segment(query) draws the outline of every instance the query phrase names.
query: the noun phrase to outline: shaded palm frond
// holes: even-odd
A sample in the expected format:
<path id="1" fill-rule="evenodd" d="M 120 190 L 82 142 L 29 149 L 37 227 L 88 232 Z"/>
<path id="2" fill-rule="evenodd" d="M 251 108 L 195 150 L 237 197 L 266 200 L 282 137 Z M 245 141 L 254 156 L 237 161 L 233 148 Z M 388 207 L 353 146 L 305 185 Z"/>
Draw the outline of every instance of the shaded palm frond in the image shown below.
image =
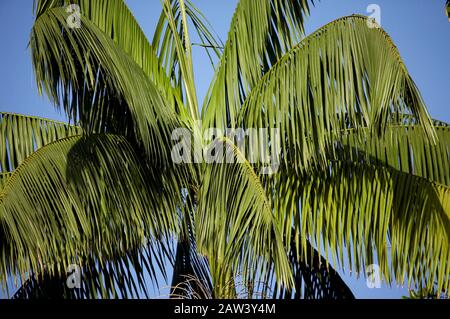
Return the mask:
<path id="1" fill-rule="evenodd" d="M 339 275 L 338 272 L 329 265 L 324 257 L 320 255 L 316 249 L 307 241 L 307 254 L 298 253 L 295 247 L 296 240 L 293 236 L 289 255 L 289 259 L 293 272 L 294 280 L 295 284 L 293 289 L 286 289 L 275 284 L 273 295 L 274 298 L 285 299 L 335 299 L 339 300 L 344 299 L 353 299 L 355 298 L 352 292 Z M 300 258 L 301 255 L 306 256 L 306 259 Z"/>
<path id="2" fill-rule="evenodd" d="M 83 299 L 138 298 L 149 298 L 148 280 L 151 279 L 156 290 L 159 279 L 167 277 L 165 269 L 161 264 L 165 261 L 160 258 L 167 253 L 156 250 L 157 246 L 151 244 L 142 248 L 127 251 L 123 256 L 118 256 L 115 260 L 103 262 L 101 266 L 94 258 L 86 258 L 82 265 L 75 265 L 78 269 L 72 268 L 69 272 L 55 273 L 51 274 L 45 270 L 39 274 L 33 274 L 25 280 L 11 298 L 16 299 Z M 79 279 L 79 286 L 69 286 L 69 284 L 74 285 Z M 161 272 L 158 277 L 157 271 Z"/>
<path id="3" fill-rule="evenodd" d="M 326 156 L 328 161 L 338 161 L 350 164 L 366 164 L 380 166 L 427 179 L 431 182 L 436 182 L 449 186 L 449 170 L 450 160 L 449 156 L 450 127 L 441 121 L 434 121 L 434 126 L 438 139 L 436 144 L 429 143 L 426 135 L 420 126 L 416 124 L 411 116 L 401 116 L 401 119 L 393 120 L 392 124 L 387 126 L 384 136 L 380 137 L 372 132 L 368 128 L 350 129 L 342 130 L 342 137 L 333 141 L 327 148 Z M 287 224 L 284 225 L 283 232 L 289 236 L 291 230 L 290 219 L 301 211 L 297 201 L 289 189 L 285 189 L 280 185 L 284 183 L 290 184 L 301 177 L 293 172 L 294 163 L 285 167 L 281 167 L 281 172 L 271 177 L 265 184 L 268 194 L 274 194 L 273 201 L 278 203 L 275 207 L 276 213 L 283 217 L 289 216 L 286 220 Z M 284 189 L 288 193 L 280 193 L 280 189 Z M 321 170 L 309 172 L 313 175 Z"/>
<path id="4" fill-rule="evenodd" d="M 251 282 L 259 272 L 263 277 L 268 270 L 269 264 L 273 262 L 275 266 L 276 278 L 287 287 L 292 286 L 292 277 L 281 235 L 273 215 L 271 206 L 259 179 L 248 162 L 230 140 L 224 138 L 215 141 L 214 148 L 223 147 L 218 156 L 232 160 L 232 163 L 224 163 L 207 164 L 204 173 L 198 201 L 198 211 L 195 217 L 196 236 L 199 249 L 208 259 L 215 292 L 223 295 L 215 297 L 229 297 L 235 294 L 231 285 L 228 290 L 224 289 L 235 276 L 241 276 L 243 282 Z"/>
<path id="5" fill-rule="evenodd" d="M 37 82 L 40 88 L 44 88 L 49 96 L 57 103 L 63 106 L 68 115 L 77 118 L 85 133 L 100 132 L 120 133 L 135 139 L 145 150 L 154 163 L 161 165 L 169 163 L 170 137 L 173 130 L 182 125 L 170 109 L 157 88 L 137 64 L 102 31 L 87 19 L 83 20 L 82 27 L 70 29 L 65 26 L 67 14 L 63 8 L 53 8 L 46 11 L 39 16 L 34 25 L 30 43 Z M 62 44 L 58 46 L 51 45 L 55 43 Z"/>
<path id="6" fill-rule="evenodd" d="M 425 178 L 432 181 L 450 186 L 450 126 L 440 122 L 435 122 L 434 128 L 437 138 L 437 143 L 430 143 L 421 126 L 416 124 L 405 123 L 388 125 L 385 130 L 385 134 L 381 137 L 371 133 L 368 129 L 352 129 L 346 130 L 339 141 L 335 141 L 332 146 L 328 158 L 338 160 L 358 163 L 362 162 L 391 167 L 403 172 Z"/>
<path id="7" fill-rule="evenodd" d="M 179 234 L 177 245 L 172 278 L 170 296 L 172 298 L 189 298 L 198 299 L 207 298 L 205 299 L 213 298 L 214 294 L 209 267 L 208 260 L 203 256 L 199 252 L 196 241 L 195 215 L 197 206 L 196 195 L 193 190 L 189 190 L 190 193 L 186 192 L 184 200 L 185 204 L 182 211 L 181 230 Z"/>
<path id="8" fill-rule="evenodd" d="M 139 248 L 153 238 L 163 240 L 177 229 L 176 220 L 176 208 L 180 201 L 181 195 L 158 169 L 150 168 L 142 162 L 132 147 L 124 137 L 112 135 L 92 135 L 88 137 L 72 137 L 57 141 L 40 149 L 25 160 L 14 172 L 5 185 L 0 196 L 0 212 L 1 232 L 5 239 L 1 243 L 1 262 L 0 277 L 3 283 L 8 275 L 25 274 L 31 271 L 38 274 L 45 268 L 51 275 L 67 268 L 69 264 L 77 263 L 82 264 L 84 256 L 95 258 L 101 264 L 108 260 L 112 260 L 132 249 Z"/>
<path id="9" fill-rule="evenodd" d="M 394 278 L 398 284 L 406 282 L 411 286 L 425 285 L 428 289 L 437 280 L 439 288 L 447 291 L 450 287 L 449 275 L 450 265 L 450 187 L 434 182 L 381 165 L 362 163 L 349 163 L 332 161 L 327 170 L 308 176 L 291 176 L 281 172 L 277 187 L 280 196 L 274 204 L 278 219 L 283 226 L 286 236 L 292 233 L 286 229 L 294 224 L 294 233 L 297 240 L 295 244 L 298 253 L 302 252 L 304 261 L 308 257 L 305 253 L 309 240 L 317 249 L 320 254 L 328 257 L 326 261 L 344 268 L 347 260 L 351 271 L 362 273 L 369 264 L 378 264 L 385 280 L 390 284 Z M 281 213 L 285 209 L 286 213 Z"/>
<path id="10" fill-rule="evenodd" d="M 245 127 L 259 127 L 278 128 L 280 132 L 283 152 L 282 156 L 286 164 L 291 163 L 298 172 L 304 172 L 317 166 L 326 165 L 326 148 L 340 138 L 344 129 L 368 127 L 374 134 L 383 135 L 394 114 L 410 114 L 425 131 L 428 138 L 433 141 L 435 133 L 425 105 L 396 48 L 386 33 L 379 28 L 368 28 L 366 16 L 350 16 L 334 21 L 306 38 L 296 47 L 282 57 L 253 89 L 244 104 L 240 117 L 240 123 Z"/>
<path id="11" fill-rule="evenodd" d="M 6 183 L 8 179 L 12 174 L 11 172 L 7 172 L 5 173 L 0 173 L 0 189 L 4 188 L 3 187 Z"/>
<path id="12" fill-rule="evenodd" d="M 287 1 L 281 0 L 260 1 L 246 0 L 239 1 L 232 20 L 226 44 L 216 73 L 203 106 L 203 119 L 205 127 L 212 127 L 223 128 L 237 125 L 236 120 L 242 104 L 251 90 L 255 87 L 262 77 L 284 54 L 298 43 L 304 34 L 304 25 L 305 16 L 309 14 L 309 3 L 314 1 L 302 0 Z"/>
<path id="13" fill-rule="evenodd" d="M 16 114 L 0 112 L 0 170 L 2 173 L 11 172 L 30 155 L 38 149 L 54 141 L 71 136 L 78 135 L 82 133 L 80 128 L 75 126 L 71 126 L 65 123 L 42 118 L 27 116 Z"/>

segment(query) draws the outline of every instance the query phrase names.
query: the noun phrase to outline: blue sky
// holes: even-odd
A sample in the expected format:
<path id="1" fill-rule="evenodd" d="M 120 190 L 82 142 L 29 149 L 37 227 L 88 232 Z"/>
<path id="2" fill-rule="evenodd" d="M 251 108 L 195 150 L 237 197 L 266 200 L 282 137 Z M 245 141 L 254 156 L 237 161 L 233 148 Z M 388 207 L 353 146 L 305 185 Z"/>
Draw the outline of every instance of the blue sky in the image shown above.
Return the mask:
<path id="1" fill-rule="evenodd" d="M 367 8 L 369 4 L 376 3 L 381 9 L 381 25 L 390 34 L 400 51 L 401 55 L 423 96 L 432 117 L 445 121 L 450 122 L 449 100 L 450 92 L 450 23 L 444 13 L 444 0 L 321 0 L 312 10 L 306 25 L 308 33 L 339 17 L 356 13 L 368 15 Z M 32 70 L 30 54 L 27 47 L 30 31 L 33 23 L 32 8 L 33 0 L 0 0 L 0 33 L 3 45 L 0 51 L 0 110 L 65 120 L 65 116 L 56 111 L 46 97 L 42 97 L 38 95 Z M 231 19 L 237 0 L 192 0 L 203 11 L 222 40 L 225 41 Z M 160 0 L 127 0 L 128 5 L 151 40 L 156 22 L 160 12 Z M 344 275 L 357 297 L 370 298 L 397 298 L 408 293 L 406 289 L 396 288 L 368 289 L 364 280 L 357 280 Z M 201 48 L 194 48 L 194 56 L 195 74 L 199 99 L 203 99 L 213 73 L 211 66 Z"/>

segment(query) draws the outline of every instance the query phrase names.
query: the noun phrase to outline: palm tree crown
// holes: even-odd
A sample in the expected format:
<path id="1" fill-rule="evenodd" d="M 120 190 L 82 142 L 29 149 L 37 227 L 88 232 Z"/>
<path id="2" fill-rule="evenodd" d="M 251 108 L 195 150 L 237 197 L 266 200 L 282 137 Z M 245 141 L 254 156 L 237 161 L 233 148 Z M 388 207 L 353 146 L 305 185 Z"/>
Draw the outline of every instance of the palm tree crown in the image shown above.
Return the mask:
<path id="1" fill-rule="evenodd" d="M 431 119 L 419 91 L 388 34 L 381 27 L 371 27 L 366 16 L 353 15 L 333 21 L 308 36 L 303 28 L 312 0 L 239 0 L 225 44 L 216 39 L 206 20 L 190 0 L 165 0 L 152 40 L 148 40 L 123 0 L 36 0 L 35 19 L 29 42 L 37 86 L 70 118 L 70 124 L 2 112 L 0 116 L 0 226 L 0 279 L 4 285 L 10 276 L 22 278 L 22 286 L 15 297 L 58 295 L 79 298 L 147 296 L 146 274 L 156 283 L 160 272 L 167 281 L 167 264 L 173 267 L 171 296 L 208 297 L 353 298 L 352 294 L 335 270 L 347 267 L 362 273 L 372 264 L 378 264 L 383 281 L 404 283 L 427 292 L 450 290 L 450 125 Z M 192 56 L 191 30 L 195 30 L 209 56 L 220 59 L 203 104 L 197 99 Z M 65 287 L 65 272 L 74 263 L 82 268 L 82 287 L 72 290 Z M 269 129 L 266 143 L 216 132 L 247 132 L 251 129 Z M 178 164 L 172 157 L 181 151 L 191 153 L 190 160 L 208 154 L 223 161 L 185 160 Z M 261 159 L 265 151 L 277 154 L 277 165 L 268 169 Z M 173 138 L 180 130 L 187 133 L 189 139 Z M 207 136 L 212 127 L 219 136 Z"/>

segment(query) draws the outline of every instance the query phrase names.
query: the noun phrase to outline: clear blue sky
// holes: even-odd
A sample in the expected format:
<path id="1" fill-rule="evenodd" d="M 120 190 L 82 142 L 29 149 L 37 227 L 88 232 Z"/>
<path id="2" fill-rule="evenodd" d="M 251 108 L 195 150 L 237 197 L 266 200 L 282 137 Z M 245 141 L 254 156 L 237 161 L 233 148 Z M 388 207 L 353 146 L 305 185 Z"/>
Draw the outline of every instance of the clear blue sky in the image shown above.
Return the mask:
<path id="1" fill-rule="evenodd" d="M 355 13 L 368 14 L 366 10 L 369 4 L 375 3 L 381 7 L 381 25 L 391 36 L 398 47 L 405 62 L 424 98 L 432 117 L 445 121 L 450 122 L 450 23 L 444 13 L 444 0 L 323 0 L 313 8 L 306 25 L 308 33 L 338 17 Z M 2 48 L 0 52 L 0 110 L 65 120 L 64 115 L 58 113 L 48 101 L 46 97 L 40 97 L 37 92 L 31 65 L 29 51 L 27 47 L 30 31 L 33 23 L 32 8 L 33 0 L 0 0 L 0 37 L 2 41 Z M 229 25 L 237 0 L 192 0 L 203 11 L 223 41 L 225 41 Z M 151 39 L 156 22 L 160 12 L 160 0 L 128 0 L 127 2 L 146 33 Z M 344 275 L 357 297 L 370 298 L 397 298 L 408 293 L 405 289 L 397 288 L 367 289 L 364 280 L 357 280 Z M 198 96 L 202 101 L 212 76 L 212 69 L 201 48 L 194 48 L 195 75 L 197 82 Z"/>

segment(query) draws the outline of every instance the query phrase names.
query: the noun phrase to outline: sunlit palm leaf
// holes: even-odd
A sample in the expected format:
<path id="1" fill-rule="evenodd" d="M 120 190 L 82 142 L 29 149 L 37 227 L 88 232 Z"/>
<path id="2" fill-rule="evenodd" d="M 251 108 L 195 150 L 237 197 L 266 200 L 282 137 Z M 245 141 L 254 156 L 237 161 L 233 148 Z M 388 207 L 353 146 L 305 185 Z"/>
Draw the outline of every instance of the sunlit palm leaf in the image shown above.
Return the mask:
<path id="1" fill-rule="evenodd" d="M 88 20 L 94 24 L 109 37 L 114 41 L 114 43 L 133 59 L 133 60 L 155 84 L 158 88 L 160 93 L 164 95 L 169 107 L 179 112 L 184 107 L 179 92 L 173 88 L 170 79 L 161 65 L 153 47 L 149 42 L 133 15 L 123 0 L 100 0 L 96 1 L 84 0 L 55 0 L 51 1 L 41 0 L 37 0 L 35 6 L 36 20 L 49 9 L 60 7 L 67 9 L 71 5 L 78 5 L 81 21 Z"/>
<path id="2" fill-rule="evenodd" d="M 350 128 L 369 127 L 372 132 L 382 136 L 393 114 L 411 114 L 423 128 L 431 140 L 435 134 L 424 103 L 415 85 L 405 67 L 395 46 L 385 32 L 378 28 L 368 28 L 366 16 L 351 16 L 334 21 L 308 37 L 279 60 L 251 92 L 244 104 L 240 118 L 244 127 L 274 127 L 280 129 L 284 162 L 293 165 L 297 171 L 304 171 L 325 163 L 325 149 L 343 134 L 343 129 Z"/>
<path id="3" fill-rule="evenodd" d="M 186 94 L 192 91 L 191 95 L 195 94 L 195 88 L 191 87 L 193 83 L 193 70 L 189 70 L 192 66 L 191 57 L 192 46 L 190 42 L 189 31 L 187 27 L 187 22 L 189 17 L 202 43 L 212 49 L 216 56 L 220 56 L 219 47 L 220 46 L 214 35 L 209 31 L 210 25 L 203 15 L 190 0 L 171 0 L 163 2 L 163 10 L 158 21 L 153 38 L 153 44 L 161 62 L 171 78 L 181 90 L 184 88 Z M 197 118 L 197 109 L 192 109 L 191 114 L 193 118 Z M 208 49 L 206 51 L 212 61 L 213 58 Z"/>
<path id="4" fill-rule="evenodd" d="M 259 179 L 248 162 L 239 151 L 228 139 L 216 140 L 217 145 L 222 145 L 224 152 L 220 156 L 233 160 L 234 163 L 208 164 L 203 176 L 202 185 L 199 195 L 199 207 L 196 217 L 196 231 L 197 241 L 200 251 L 206 255 L 210 264 L 214 290 L 216 297 L 233 296 L 233 287 L 229 285 L 235 276 L 240 276 L 245 283 L 253 281 L 259 273 L 264 277 L 271 262 L 275 265 L 276 276 L 280 282 L 288 287 L 292 286 L 292 276 L 283 245 L 282 238 L 272 212 L 272 208 Z"/>
<path id="5" fill-rule="evenodd" d="M 164 24 L 167 20 L 167 27 L 166 35 L 169 35 L 171 47 L 168 52 L 163 48 L 159 48 L 160 58 L 165 58 L 164 55 L 168 53 L 172 62 L 166 63 L 166 67 L 173 77 L 173 71 L 174 63 L 179 64 L 179 71 L 180 75 L 178 83 L 180 88 L 184 88 L 184 92 L 186 97 L 186 102 L 192 119 L 198 120 L 198 105 L 197 94 L 194 79 L 194 73 L 192 57 L 192 47 L 189 34 L 188 24 L 185 0 L 179 0 L 174 2 L 169 0 L 163 0 L 163 13 L 165 18 L 159 20 Z M 154 41 L 158 39 L 160 30 L 157 28 Z M 179 6 L 179 12 L 176 17 L 177 11 L 176 6 Z"/>
<path id="6" fill-rule="evenodd" d="M 81 130 L 79 127 L 71 126 L 66 123 L 59 122 L 47 119 L 8 113 L 0 112 L 0 171 L 4 173 L 12 171 L 30 155 L 39 148 L 56 140 L 67 137 L 81 134 Z"/>
<path id="7" fill-rule="evenodd" d="M 278 214 L 287 227 L 295 223 L 295 233 L 302 235 L 296 243 L 298 251 L 306 252 L 308 238 L 312 241 L 320 253 L 324 251 L 324 256 L 330 256 L 330 262 L 345 267 L 345 261 L 349 260 L 350 267 L 356 272 L 361 272 L 370 264 L 378 263 L 385 279 L 390 283 L 394 277 L 398 283 L 406 282 L 410 285 L 417 285 L 424 281 L 429 289 L 437 280 L 440 288 L 448 290 L 450 282 L 448 277 L 450 266 L 448 262 L 450 255 L 450 188 L 416 176 L 378 165 L 351 163 L 331 162 L 328 170 L 308 177 L 288 177 L 278 186 L 281 194 L 288 196 L 293 203 L 300 203 L 300 211 L 289 216 Z M 275 205 L 287 202 L 282 200 Z"/>
<path id="8" fill-rule="evenodd" d="M 84 20 L 81 28 L 69 29 L 65 27 L 67 14 L 63 8 L 54 8 L 44 12 L 35 22 L 31 40 L 31 48 L 38 85 L 45 88 L 49 96 L 64 107 L 67 114 L 79 118 L 79 124 L 86 133 L 104 131 L 125 134 L 135 138 L 144 148 L 153 161 L 162 165 L 169 162 L 170 138 L 172 130 L 181 125 L 154 84 L 145 74 L 140 67 L 109 38 L 104 33 L 88 20 Z M 52 43 L 62 43 L 58 46 L 53 46 Z"/>
<path id="9" fill-rule="evenodd" d="M 227 40 L 221 60 L 203 107 L 203 115 L 204 127 L 213 127 L 222 128 L 236 125 L 237 116 L 243 102 L 265 73 L 274 64 L 290 49 L 299 42 L 304 33 L 303 25 L 305 17 L 309 12 L 309 0 L 296 0 L 292 1 L 276 0 L 261 1 L 247 0 L 239 1 L 232 20 Z"/>

